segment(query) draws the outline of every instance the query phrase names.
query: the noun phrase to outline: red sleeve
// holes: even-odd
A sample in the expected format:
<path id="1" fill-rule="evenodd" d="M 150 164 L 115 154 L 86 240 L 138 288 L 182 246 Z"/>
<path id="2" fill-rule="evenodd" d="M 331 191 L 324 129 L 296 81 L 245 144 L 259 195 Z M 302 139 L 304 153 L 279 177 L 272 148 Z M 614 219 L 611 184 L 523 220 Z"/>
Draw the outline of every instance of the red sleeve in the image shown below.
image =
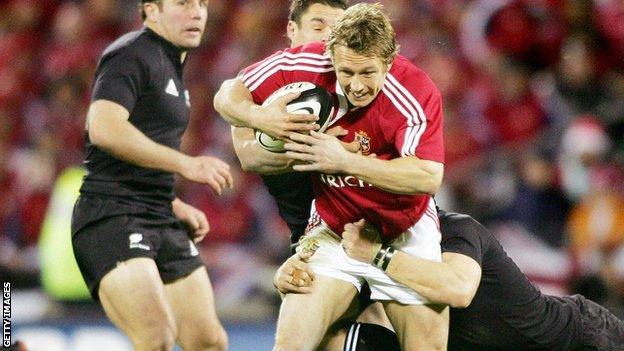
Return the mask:
<path id="1" fill-rule="evenodd" d="M 276 90 L 280 87 L 285 85 L 285 78 L 282 70 L 275 70 L 275 73 L 270 71 L 275 68 L 274 63 L 278 62 L 284 54 L 284 51 L 280 51 L 246 68 L 237 76 L 250 91 L 256 104 L 260 104 Z"/>
<path id="2" fill-rule="evenodd" d="M 443 127 L 443 112 L 441 95 L 435 86 L 429 98 L 423 106 L 424 114 L 426 118 L 426 125 L 418 143 L 415 154 L 419 158 L 444 163 L 444 150 Z"/>
<path id="3" fill-rule="evenodd" d="M 384 92 L 401 115 L 401 123 L 395 134 L 394 141 L 397 150 L 401 156 L 415 156 L 421 159 L 444 163 L 443 128 L 443 117 L 441 95 L 433 83 L 425 74 L 414 67 L 407 75 L 401 71 L 388 74 L 386 83 L 384 87 Z M 404 78 L 409 76 L 409 80 Z"/>
<path id="4" fill-rule="evenodd" d="M 301 81 L 305 81 L 317 83 L 323 81 L 328 72 L 333 72 L 333 66 L 330 58 L 324 54 L 324 45 L 319 42 L 295 48 L 287 49 L 276 53 L 242 70 L 238 77 L 251 92 L 255 103 L 260 104 L 276 90 L 281 87 L 287 84 Z"/>

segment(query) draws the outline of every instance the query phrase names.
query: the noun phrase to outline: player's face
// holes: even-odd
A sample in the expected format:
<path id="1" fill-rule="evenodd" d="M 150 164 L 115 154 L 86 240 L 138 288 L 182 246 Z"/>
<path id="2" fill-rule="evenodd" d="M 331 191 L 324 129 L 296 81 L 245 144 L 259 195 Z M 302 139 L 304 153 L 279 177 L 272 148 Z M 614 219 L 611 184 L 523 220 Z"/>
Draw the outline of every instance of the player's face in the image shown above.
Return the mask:
<path id="1" fill-rule="evenodd" d="M 300 22 L 300 27 L 295 21 L 289 21 L 287 31 L 288 36 L 291 41 L 291 46 L 294 47 L 315 41 L 326 41 L 331 31 L 331 27 L 339 16 L 343 14 L 344 10 L 332 7 L 322 4 L 312 4 L 302 16 Z"/>
<path id="2" fill-rule="evenodd" d="M 381 90 L 385 81 L 386 74 L 388 70 L 388 66 L 378 56 L 367 56 L 359 54 L 352 50 L 342 45 L 338 45 L 334 48 L 333 57 L 334 66 L 338 81 L 346 96 L 350 103 L 356 107 L 364 107 L 371 103 Z"/>
<path id="3" fill-rule="evenodd" d="M 159 8 L 156 4 L 152 4 L 157 7 L 152 15 L 147 11 L 148 19 L 154 21 L 160 35 L 178 47 L 185 49 L 191 49 L 199 46 L 206 25 L 208 0 L 162 0 L 162 4 Z"/>

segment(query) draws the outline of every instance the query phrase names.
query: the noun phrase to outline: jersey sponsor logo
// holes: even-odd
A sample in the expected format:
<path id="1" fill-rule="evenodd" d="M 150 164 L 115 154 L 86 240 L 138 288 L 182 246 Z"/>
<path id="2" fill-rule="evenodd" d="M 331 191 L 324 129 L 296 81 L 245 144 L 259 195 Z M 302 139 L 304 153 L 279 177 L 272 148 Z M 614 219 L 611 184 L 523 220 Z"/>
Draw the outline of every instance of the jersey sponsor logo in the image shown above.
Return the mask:
<path id="1" fill-rule="evenodd" d="M 129 235 L 129 248 L 132 249 L 138 249 L 147 250 L 147 251 L 151 250 L 150 246 L 149 246 L 140 242 L 144 241 L 143 240 L 143 234 L 139 233 L 133 233 Z"/>
<path id="2" fill-rule="evenodd" d="M 179 97 L 180 95 L 178 90 L 173 79 L 170 79 L 165 90 L 166 93 L 176 97 Z"/>
<path id="3" fill-rule="evenodd" d="M 185 96 L 186 105 L 189 107 L 191 106 L 190 99 L 190 94 L 188 90 L 185 90 L 184 96 Z"/>
<path id="4" fill-rule="evenodd" d="M 355 134 L 355 141 L 356 141 L 360 144 L 359 149 L 360 152 L 364 155 L 369 155 L 370 153 L 371 144 L 370 143 L 371 139 L 367 134 L 367 133 L 361 130 Z"/>
<path id="5" fill-rule="evenodd" d="M 332 175 L 320 174 L 320 178 L 322 182 L 330 187 L 344 188 L 345 187 L 358 187 L 360 188 L 370 187 L 374 186 L 371 183 L 365 182 L 358 178 L 353 176 Z"/>
<path id="6" fill-rule="evenodd" d="M 196 247 L 193 242 L 189 240 L 189 245 L 190 255 L 193 256 L 197 256 L 199 253 Z"/>

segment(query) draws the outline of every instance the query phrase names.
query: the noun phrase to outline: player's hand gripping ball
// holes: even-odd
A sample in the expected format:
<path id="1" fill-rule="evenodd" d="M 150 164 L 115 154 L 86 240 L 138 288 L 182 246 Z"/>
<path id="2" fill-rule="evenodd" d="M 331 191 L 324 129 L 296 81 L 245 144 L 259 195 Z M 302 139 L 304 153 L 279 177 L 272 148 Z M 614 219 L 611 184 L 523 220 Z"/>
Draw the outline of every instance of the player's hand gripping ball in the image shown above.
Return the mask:
<path id="1" fill-rule="evenodd" d="M 319 132 L 324 132 L 327 128 L 333 115 L 333 102 L 332 97 L 328 91 L 324 88 L 308 82 L 299 82 L 289 84 L 273 92 L 264 102 L 262 106 L 267 106 L 277 99 L 291 93 L 300 92 L 300 96 L 290 102 L 286 106 L 287 112 L 295 114 L 312 114 L 320 117 L 317 122 L 320 126 Z M 258 130 L 254 130 L 255 138 L 262 148 L 272 152 L 285 152 L 283 145 L 284 141 L 273 137 Z"/>

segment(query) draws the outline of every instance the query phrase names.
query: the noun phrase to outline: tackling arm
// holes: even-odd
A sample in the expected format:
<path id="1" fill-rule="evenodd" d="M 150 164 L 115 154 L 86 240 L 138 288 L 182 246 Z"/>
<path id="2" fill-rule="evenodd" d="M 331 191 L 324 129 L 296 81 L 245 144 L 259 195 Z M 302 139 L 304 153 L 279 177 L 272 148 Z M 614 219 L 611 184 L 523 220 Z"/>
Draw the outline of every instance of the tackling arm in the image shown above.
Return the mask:
<path id="1" fill-rule="evenodd" d="M 400 251 L 395 251 L 387 264 L 386 271 L 390 277 L 406 285 L 433 303 L 447 304 L 455 308 L 464 308 L 470 305 L 479 285 L 481 277 L 481 267 L 475 260 L 466 255 L 448 252 L 442 253 L 442 262 L 433 261 L 419 258 Z M 366 230 L 364 219 L 354 223 L 346 224 L 342 235 L 342 246 L 348 256 L 359 261 L 374 264 L 377 255 L 382 253 L 379 242 L 375 240 L 378 234 Z M 382 258 L 384 261 L 385 253 Z"/>
<path id="2" fill-rule="evenodd" d="M 292 171 L 292 166 L 293 161 L 287 157 L 282 153 L 278 153 L 270 152 L 262 148 L 254 138 L 253 129 L 232 126 L 232 138 L 235 151 L 238 158 L 244 171 L 254 172 L 261 174 L 278 174 Z"/>
<path id="3" fill-rule="evenodd" d="M 442 254 L 442 263 L 418 258 L 397 250 L 392 257 L 386 271 L 389 276 L 406 285 L 433 303 L 447 304 L 454 308 L 465 308 L 469 306 L 477 290 L 481 277 L 481 268 L 478 263 L 471 258 L 462 254 L 446 252 Z"/>

